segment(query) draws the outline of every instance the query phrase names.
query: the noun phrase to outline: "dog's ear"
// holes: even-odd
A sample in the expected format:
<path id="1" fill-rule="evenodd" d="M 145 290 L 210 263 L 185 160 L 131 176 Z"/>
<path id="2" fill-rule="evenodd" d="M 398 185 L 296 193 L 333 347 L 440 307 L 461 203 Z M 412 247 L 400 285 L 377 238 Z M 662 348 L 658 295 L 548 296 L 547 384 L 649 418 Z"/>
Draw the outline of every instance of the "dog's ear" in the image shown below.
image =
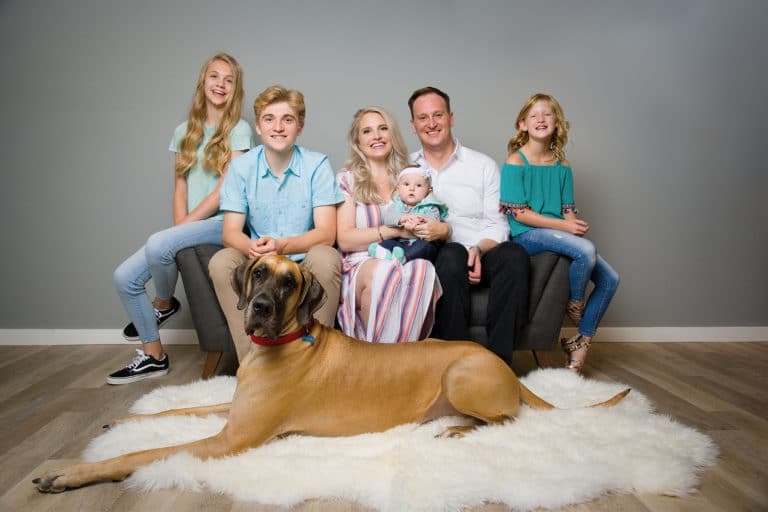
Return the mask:
<path id="1" fill-rule="evenodd" d="M 242 310 L 245 308 L 249 297 L 252 292 L 253 284 L 251 278 L 254 266 L 258 262 L 259 258 L 247 260 L 234 269 L 231 279 L 231 284 L 238 297 L 237 309 Z"/>
<path id="2" fill-rule="evenodd" d="M 300 266 L 303 279 L 302 287 L 296 312 L 297 321 L 301 327 L 308 324 L 312 316 L 322 305 L 326 299 L 325 291 L 319 282 L 309 270 L 302 266 Z"/>

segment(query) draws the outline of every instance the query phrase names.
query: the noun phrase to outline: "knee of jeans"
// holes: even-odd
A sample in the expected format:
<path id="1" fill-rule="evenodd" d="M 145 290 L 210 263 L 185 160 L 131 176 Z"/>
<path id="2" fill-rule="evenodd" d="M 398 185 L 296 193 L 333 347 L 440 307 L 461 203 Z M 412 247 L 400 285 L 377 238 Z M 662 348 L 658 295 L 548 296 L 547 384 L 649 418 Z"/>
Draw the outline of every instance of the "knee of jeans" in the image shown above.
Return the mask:
<path id="1" fill-rule="evenodd" d="M 169 252 L 166 243 L 164 242 L 164 238 L 157 233 L 156 233 L 149 236 L 145 245 L 145 253 L 147 260 L 151 264 L 158 263 L 167 264 L 173 261 L 175 255 Z"/>
<path id="2" fill-rule="evenodd" d="M 615 292 L 618 288 L 620 281 L 620 277 L 617 272 L 613 269 L 611 268 L 610 270 L 609 277 L 613 292 Z"/>
<path id="3" fill-rule="evenodd" d="M 135 276 L 130 271 L 130 267 L 124 262 L 115 269 L 113 273 L 113 283 L 118 292 L 132 292 L 136 286 L 135 281 Z"/>
<path id="4" fill-rule="evenodd" d="M 579 247 L 582 260 L 591 268 L 593 268 L 596 262 L 597 258 L 597 252 L 594 244 L 589 240 L 585 239 L 581 239 L 580 247 Z"/>
<path id="5" fill-rule="evenodd" d="M 115 288 L 119 290 L 124 289 L 127 282 L 127 274 L 125 271 L 124 264 L 121 264 L 114 270 L 113 275 L 113 281 Z"/>

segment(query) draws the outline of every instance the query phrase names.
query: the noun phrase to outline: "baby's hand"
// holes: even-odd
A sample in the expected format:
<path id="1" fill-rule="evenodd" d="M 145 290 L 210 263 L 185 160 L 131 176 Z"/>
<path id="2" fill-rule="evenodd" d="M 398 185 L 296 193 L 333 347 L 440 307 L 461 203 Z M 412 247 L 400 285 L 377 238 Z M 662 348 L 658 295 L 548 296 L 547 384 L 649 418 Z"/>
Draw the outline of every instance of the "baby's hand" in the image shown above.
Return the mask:
<path id="1" fill-rule="evenodd" d="M 400 219 L 400 225 L 411 231 L 421 222 L 420 217 L 416 215 L 410 214 L 403 214 Z"/>

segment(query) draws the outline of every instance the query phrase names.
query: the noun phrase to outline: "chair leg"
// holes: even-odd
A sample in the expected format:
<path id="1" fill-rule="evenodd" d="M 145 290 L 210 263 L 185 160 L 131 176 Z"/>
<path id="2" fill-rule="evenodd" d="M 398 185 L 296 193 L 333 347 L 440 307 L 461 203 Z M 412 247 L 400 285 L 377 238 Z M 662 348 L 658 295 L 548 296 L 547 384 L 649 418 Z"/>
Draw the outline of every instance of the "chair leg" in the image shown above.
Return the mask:
<path id="1" fill-rule="evenodd" d="M 532 350 L 534 360 L 539 368 L 558 368 L 563 366 L 562 352 L 554 350 L 540 350 L 538 351 Z"/>
<path id="2" fill-rule="evenodd" d="M 202 379 L 207 380 L 214 376 L 217 368 L 222 356 L 222 352 L 208 352 L 202 374 Z"/>

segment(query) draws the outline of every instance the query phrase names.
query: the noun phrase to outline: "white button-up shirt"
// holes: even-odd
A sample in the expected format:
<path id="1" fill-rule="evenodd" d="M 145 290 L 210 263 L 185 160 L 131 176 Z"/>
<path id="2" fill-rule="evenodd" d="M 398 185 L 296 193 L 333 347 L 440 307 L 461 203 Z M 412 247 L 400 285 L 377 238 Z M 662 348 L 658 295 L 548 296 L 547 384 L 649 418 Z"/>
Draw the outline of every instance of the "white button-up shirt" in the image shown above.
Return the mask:
<path id="1" fill-rule="evenodd" d="M 468 248 L 487 238 L 501 243 L 508 239 L 510 229 L 506 218 L 499 210 L 500 171 L 496 162 L 487 155 L 462 146 L 455 138 L 455 151 L 440 170 L 433 169 L 424 157 L 423 149 L 411 154 L 411 160 L 430 171 L 434 196 L 448 205 L 448 215 L 445 220 L 452 227 L 452 233 L 449 241 L 460 243 Z"/>

